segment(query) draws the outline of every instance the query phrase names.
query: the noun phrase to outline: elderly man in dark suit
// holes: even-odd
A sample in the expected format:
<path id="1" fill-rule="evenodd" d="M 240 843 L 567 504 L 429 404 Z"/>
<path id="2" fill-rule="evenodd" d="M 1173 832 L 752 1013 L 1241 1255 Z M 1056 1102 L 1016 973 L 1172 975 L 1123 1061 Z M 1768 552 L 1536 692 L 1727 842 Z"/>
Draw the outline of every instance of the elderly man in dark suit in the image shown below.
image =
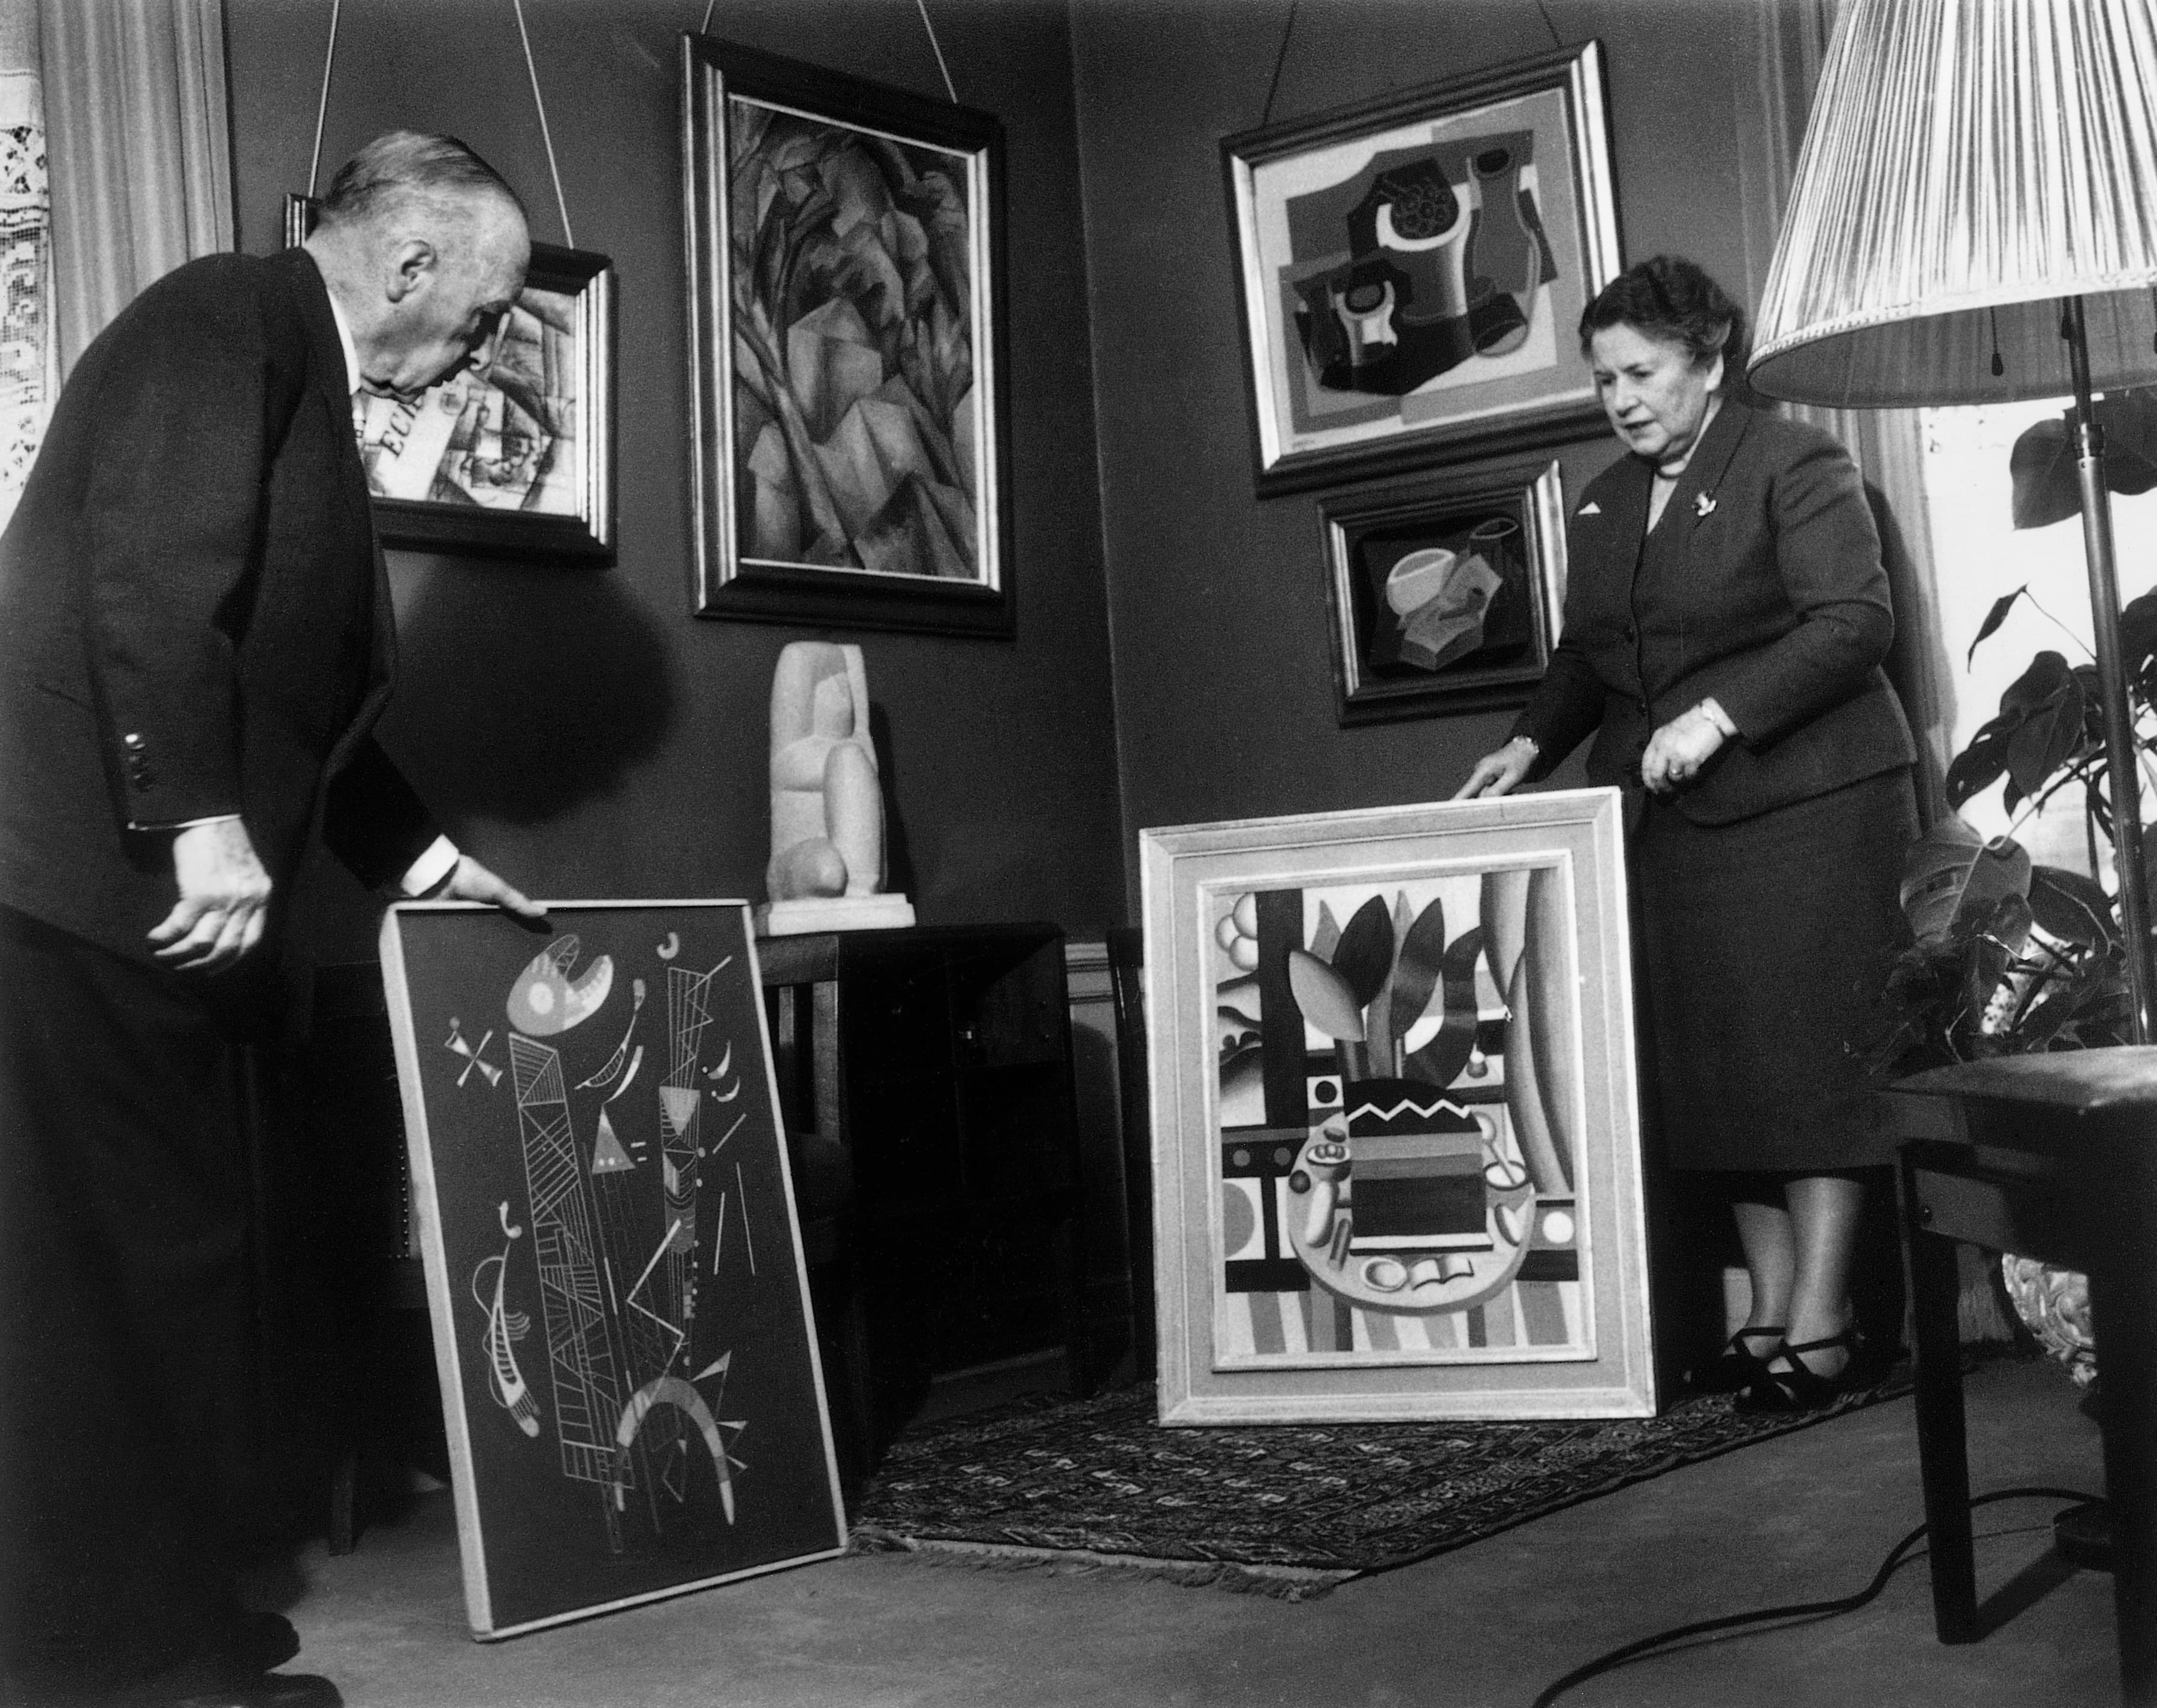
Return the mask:
<path id="1" fill-rule="evenodd" d="M 456 140 L 398 132 L 373 141 L 336 175 L 306 246 L 265 259 L 223 255 L 187 265 L 146 290 L 85 352 L 0 551 L 0 1675 L 28 1701 L 312 1705 L 339 1700 L 327 1680 L 274 1672 L 298 1646 L 284 1620 L 243 1611 L 234 1590 L 232 1452 L 244 1420 L 246 1185 L 236 1097 L 240 1050 L 276 1032 L 284 983 L 275 949 L 291 877 L 316 832 L 368 882 L 537 912 L 523 896 L 447 841 L 368 733 L 391 691 L 393 615 L 352 422 L 356 390 L 413 396 L 478 357 L 521 287 L 529 250 L 521 203 L 495 172 Z"/>

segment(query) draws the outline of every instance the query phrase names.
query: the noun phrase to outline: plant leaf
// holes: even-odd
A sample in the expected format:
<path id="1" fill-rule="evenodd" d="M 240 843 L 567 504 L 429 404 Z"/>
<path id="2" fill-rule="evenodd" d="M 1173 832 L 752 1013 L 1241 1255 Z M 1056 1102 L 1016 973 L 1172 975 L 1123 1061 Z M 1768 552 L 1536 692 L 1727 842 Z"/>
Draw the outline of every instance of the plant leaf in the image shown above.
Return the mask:
<path id="1" fill-rule="evenodd" d="M 2013 725 L 1997 718 L 1979 728 L 1964 751 L 1949 764 L 1945 779 L 1946 795 L 1950 806 L 1958 809 L 2001 776 L 2007 769 L 2010 737 Z"/>
<path id="2" fill-rule="evenodd" d="M 2036 423 L 2019 436 L 2010 454 L 2013 527 L 2021 529 L 2045 526 L 2081 513 L 2082 502 L 2071 413 Z M 2095 404 L 2095 419 L 2104 439 L 2104 482 L 2110 491 L 2132 496 L 2157 486 L 2157 388 L 2142 388 L 2111 394 Z"/>
<path id="3" fill-rule="evenodd" d="M 2104 948 L 2119 939 L 2112 899 L 2095 881 L 2082 874 L 2052 866 L 2035 866 L 2027 893 L 2036 925 L 2054 939 L 2095 949 Z"/>
<path id="4" fill-rule="evenodd" d="M 1357 909 L 1345 928 L 1331 958 L 1332 968 L 1346 982 L 1359 1011 L 1367 1006 L 1385 984 L 1393 967 L 1394 931 L 1384 899 L 1375 896 Z"/>
<path id="5" fill-rule="evenodd" d="M 2020 795 L 2037 796 L 2046 784 L 2082 747 L 2086 740 L 2085 698 L 2080 678 L 2071 672 L 2066 676 L 2055 697 L 2031 712 L 2007 741 L 2007 769 Z"/>
<path id="6" fill-rule="evenodd" d="M 1906 854 L 1900 900 L 1915 935 L 1921 943 L 1943 938 L 1964 920 L 1982 917 L 2005 899 L 2026 898 L 2031 885 L 2031 865 L 2027 853 L 2010 837 L 1985 841 L 1964 821 L 1952 818 L 1940 821 L 1912 843 Z"/>
<path id="7" fill-rule="evenodd" d="M 2011 593 L 2000 598 L 1992 605 L 1972 642 L 1966 657 L 1966 669 L 1973 661 L 1976 647 L 1999 629 L 2015 603 L 2028 591 L 2026 584 Z"/>
<path id="8" fill-rule="evenodd" d="M 1367 1036 L 1361 1004 L 1339 972 L 1303 949 L 1291 949 L 1288 955 L 1288 973 L 1291 991 L 1305 1018 L 1320 1032 L 1340 1042 L 1362 1042 Z"/>
<path id="9" fill-rule="evenodd" d="M 2078 514 L 2082 507 L 2079 481 L 2067 418 L 2047 418 L 2031 425 L 2017 438 L 2010 453 L 2010 467 L 2012 491 L 2012 526 L 2018 530 L 2042 527 Z"/>

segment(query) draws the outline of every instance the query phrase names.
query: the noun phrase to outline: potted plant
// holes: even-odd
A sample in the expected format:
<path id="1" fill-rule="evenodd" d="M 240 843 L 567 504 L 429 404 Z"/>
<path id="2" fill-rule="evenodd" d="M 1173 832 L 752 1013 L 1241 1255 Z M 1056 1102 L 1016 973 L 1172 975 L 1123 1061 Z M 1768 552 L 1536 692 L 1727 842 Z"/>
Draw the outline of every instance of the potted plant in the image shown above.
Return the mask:
<path id="1" fill-rule="evenodd" d="M 2011 831 L 2070 785 L 2081 784 L 2091 869 L 2100 870 L 2099 843 L 2113 841 L 2096 666 L 2045 650 L 2002 694 L 1998 712 L 1951 762 L 1945 778 L 1948 804 L 1955 810 L 1998 781 L 2013 823 L 2008 834 L 1986 840 L 1957 815 L 1942 820 L 1918 839 L 1908 853 L 1902 896 L 1912 939 L 1891 966 L 1867 1061 L 1882 1078 L 1990 1056 L 2123 1044 L 2130 1041 L 2132 1010 L 2117 903 L 2099 882 L 2079 872 L 2033 862 Z M 2027 1327 L 2082 1382 L 2094 1372 L 2083 1278 L 2007 1254 L 2001 1267 L 2006 1290 Z M 2015 527 L 2046 526 L 2079 514 L 2082 496 L 2065 418 L 2038 423 L 2019 437 L 2010 457 Z M 2157 390 L 2123 393 L 2096 406 L 2108 445 L 2107 485 L 2133 495 L 2157 487 Z M 2157 754 L 2157 592 L 2134 599 L 2120 614 L 2122 657 L 2139 754 Z M 1995 602 L 1971 645 L 1971 657 L 2029 591 L 2023 587 Z M 2145 865 L 2157 889 L 2157 836 L 2145 843 Z"/>

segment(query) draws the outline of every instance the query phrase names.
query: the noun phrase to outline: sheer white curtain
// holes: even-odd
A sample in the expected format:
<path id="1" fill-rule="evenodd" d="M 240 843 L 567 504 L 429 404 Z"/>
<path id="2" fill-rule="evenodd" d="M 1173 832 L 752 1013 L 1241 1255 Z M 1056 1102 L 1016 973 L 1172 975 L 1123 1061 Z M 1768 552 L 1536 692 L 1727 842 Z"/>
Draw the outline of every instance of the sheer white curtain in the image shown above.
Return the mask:
<path id="1" fill-rule="evenodd" d="M 1838 410 L 1784 404 L 1789 413 L 1830 430 L 1849 449 L 1873 493 L 1896 603 L 1898 635 L 1887 666 L 1925 750 L 1919 777 L 1920 808 L 1928 821 L 1945 810 L 1940 781 L 1952 734 L 1954 694 L 1939 623 L 1925 491 L 1922 416 L 1918 411 Z M 1755 311 L 1767 276 L 1838 0 L 1758 0 L 1748 9 L 1755 52 L 1741 57 L 1732 100 L 1737 103 L 1748 307 Z"/>
<path id="2" fill-rule="evenodd" d="M 222 0 L 42 0 L 39 20 L 49 136 L 60 364 L 64 373 L 89 342 L 142 287 L 190 259 L 231 248 L 234 238 Z M 9 4 L 35 6 L 39 0 L 7 0 Z"/>

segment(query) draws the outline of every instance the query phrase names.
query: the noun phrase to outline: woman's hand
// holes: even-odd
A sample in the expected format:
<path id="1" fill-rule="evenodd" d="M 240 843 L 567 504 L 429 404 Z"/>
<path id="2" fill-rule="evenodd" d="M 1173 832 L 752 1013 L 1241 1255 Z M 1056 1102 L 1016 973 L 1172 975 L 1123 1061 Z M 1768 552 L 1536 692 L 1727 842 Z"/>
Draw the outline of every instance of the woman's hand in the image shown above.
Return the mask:
<path id="1" fill-rule="evenodd" d="M 1540 749 L 1531 738 L 1518 737 L 1479 760 L 1466 780 L 1450 799 L 1458 800 L 1507 795 L 1521 781 L 1537 759 Z"/>
<path id="2" fill-rule="evenodd" d="M 1712 702 L 1704 701 L 1657 728 L 1650 740 L 1640 763 L 1643 784 L 1652 793 L 1666 795 L 1693 780 L 1733 732 Z"/>

